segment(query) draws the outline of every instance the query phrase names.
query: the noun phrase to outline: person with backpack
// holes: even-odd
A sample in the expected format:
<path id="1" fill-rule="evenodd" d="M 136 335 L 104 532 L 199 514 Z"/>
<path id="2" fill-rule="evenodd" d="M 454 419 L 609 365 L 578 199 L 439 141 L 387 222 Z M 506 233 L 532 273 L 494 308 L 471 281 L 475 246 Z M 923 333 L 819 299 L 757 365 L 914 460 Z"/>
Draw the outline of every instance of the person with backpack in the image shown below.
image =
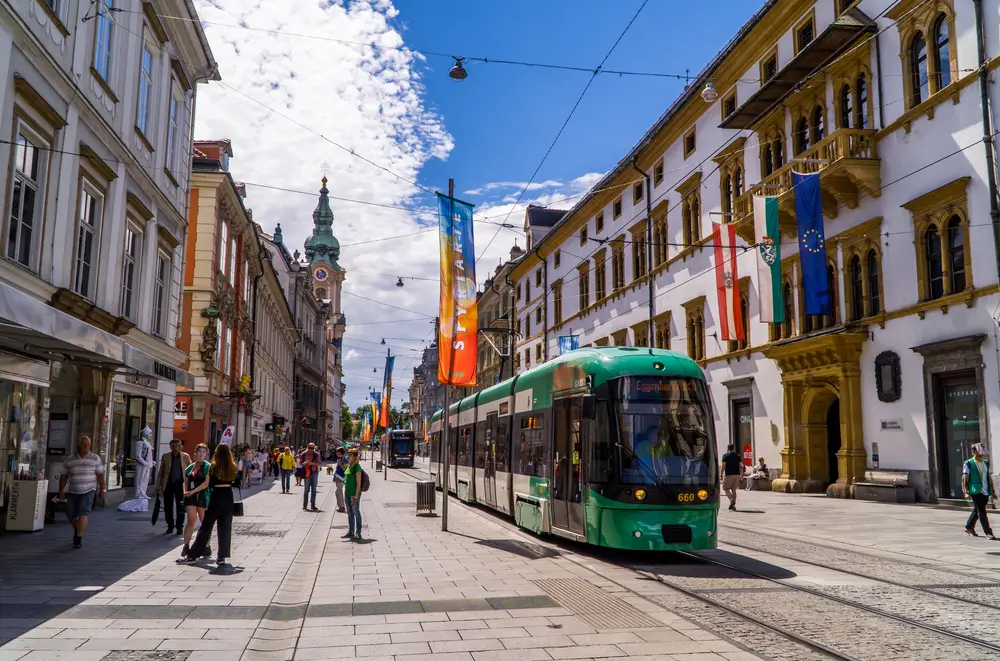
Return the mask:
<path id="1" fill-rule="evenodd" d="M 344 469 L 345 481 L 345 493 L 347 497 L 348 533 L 343 538 L 359 542 L 362 538 L 362 517 L 360 507 L 361 493 L 370 489 L 370 480 L 360 464 L 357 449 L 352 448 L 348 452 L 348 466 Z"/>
<path id="2" fill-rule="evenodd" d="M 987 539 L 992 541 L 996 539 L 994 535 L 988 519 L 987 506 L 988 502 L 994 495 L 991 488 L 990 469 L 989 461 L 984 458 L 985 446 L 981 443 L 976 443 L 971 446 L 973 457 L 964 462 L 962 484 L 965 497 L 971 499 L 973 503 L 973 509 L 967 521 L 965 528 L 965 533 L 972 536 L 979 536 L 975 530 L 977 522 L 981 525 Z"/>

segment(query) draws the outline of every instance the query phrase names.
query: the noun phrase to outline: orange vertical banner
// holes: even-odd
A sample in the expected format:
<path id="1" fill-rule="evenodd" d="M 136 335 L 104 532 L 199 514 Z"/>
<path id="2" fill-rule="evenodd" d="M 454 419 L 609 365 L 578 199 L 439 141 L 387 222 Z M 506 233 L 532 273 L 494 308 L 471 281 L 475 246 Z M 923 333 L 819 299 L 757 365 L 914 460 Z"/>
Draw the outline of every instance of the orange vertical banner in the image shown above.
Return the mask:
<path id="1" fill-rule="evenodd" d="M 473 206 L 438 193 L 440 220 L 440 317 L 438 344 L 438 379 L 440 383 L 457 386 L 475 386 L 477 382 L 477 347 L 478 341 L 477 292 L 473 227 Z"/>

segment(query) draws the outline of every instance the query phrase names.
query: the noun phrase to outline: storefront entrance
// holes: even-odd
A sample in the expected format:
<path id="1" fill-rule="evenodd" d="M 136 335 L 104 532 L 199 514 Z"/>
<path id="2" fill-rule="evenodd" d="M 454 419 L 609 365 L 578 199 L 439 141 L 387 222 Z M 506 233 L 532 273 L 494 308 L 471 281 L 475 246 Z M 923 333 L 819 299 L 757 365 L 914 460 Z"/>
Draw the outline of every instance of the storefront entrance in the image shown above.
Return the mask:
<path id="1" fill-rule="evenodd" d="M 968 372 L 936 378 L 936 396 L 939 410 L 937 448 L 938 456 L 940 492 L 945 498 L 963 498 L 962 485 L 963 462 L 972 456 L 971 445 L 983 441 L 979 415 L 979 392 L 974 373 Z"/>
<path id="2" fill-rule="evenodd" d="M 109 488 L 130 488 L 135 486 L 135 469 L 134 456 L 136 445 L 144 428 L 149 427 L 153 434 L 149 442 L 153 449 L 155 461 L 158 445 L 160 400 L 117 390 L 113 392 L 111 443 L 107 459 L 107 471 Z M 151 470 L 151 481 L 155 478 Z"/>

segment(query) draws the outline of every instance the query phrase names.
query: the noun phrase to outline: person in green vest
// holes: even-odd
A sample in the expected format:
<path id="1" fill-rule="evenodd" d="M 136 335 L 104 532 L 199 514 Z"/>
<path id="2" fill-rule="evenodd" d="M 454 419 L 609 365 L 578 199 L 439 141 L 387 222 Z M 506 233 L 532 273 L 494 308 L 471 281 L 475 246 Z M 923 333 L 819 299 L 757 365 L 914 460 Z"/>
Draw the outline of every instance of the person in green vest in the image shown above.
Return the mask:
<path id="1" fill-rule="evenodd" d="M 962 483 L 965 497 L 973 500 L 973 510 L 968 519 L 965 529 L 966 534 L 973 536 L 979 536 L 975 530 L 976 524 L 980 522 L 988 540 L 995 540 L 988 518 L 987 509 L 988 500 L 994 496 L 991 482 L 989 462 L 983 457 L 985 449 L 982 443 L 976 443 L 971 446 L 973 457 L 964 462 Z"/>

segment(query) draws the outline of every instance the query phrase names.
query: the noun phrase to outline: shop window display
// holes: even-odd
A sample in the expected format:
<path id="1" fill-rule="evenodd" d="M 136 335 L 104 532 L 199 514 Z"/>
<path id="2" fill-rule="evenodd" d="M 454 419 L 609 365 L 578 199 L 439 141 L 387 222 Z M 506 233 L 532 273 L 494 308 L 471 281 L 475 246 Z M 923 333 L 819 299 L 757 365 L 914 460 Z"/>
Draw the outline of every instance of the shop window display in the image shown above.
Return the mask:
<path id="1" fill-rule="evenodd" d="M 48 433 L 48 388 L 0 379 L 0 478 L 0 510 L 6 514 L 16 482 L 37 482 L 47 479 L 45 474 Z M 5 515 L 0 521 L 7 521 Z"/>

